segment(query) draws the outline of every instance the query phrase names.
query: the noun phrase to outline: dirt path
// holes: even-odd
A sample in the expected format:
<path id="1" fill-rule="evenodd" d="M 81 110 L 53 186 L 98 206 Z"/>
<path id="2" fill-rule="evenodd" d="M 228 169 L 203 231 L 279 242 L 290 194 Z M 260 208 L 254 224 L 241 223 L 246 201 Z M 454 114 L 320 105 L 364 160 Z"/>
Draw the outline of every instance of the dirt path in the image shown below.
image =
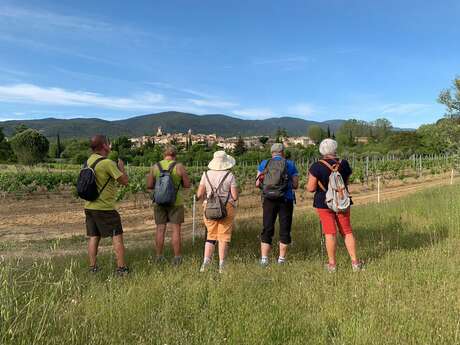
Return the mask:
<path id="1" fill-rule="evenodd" d="M 34 196 L 26 199 L 18 200 L 8 197 L 0 200 L 0 255 L 16 256 L 47 255 L 57 255 L 76 252 L 81 252 L 81 249 L 50 250 L 50 243 L 60 241 L 75 242 L 80 247 L 85 235 L 84 216 L 82 202 L 64 193 L 63 194 Z M 150 202 L 146 196 L 138 196 L 137 200 L 123 201 L 119 207 L 128 244 L 134 245 L 151 241 L 154 227 L 153 212 L 150 206 Z M 409 181 L 405 184 L 400 181 L 393 181 L 382 186 L 381 193 L 381 201 L 396 199 L 427 188 L 449 184 L 450 180 L 448 175 L 441 175 L 417 180 Z M 261 217 L 260 198 L 255 191 L 241 197 L 238 213 L 239 220 Z M 361 186 L 351 186 L 354 201 L 356 205 L 371 203 L 377 201 L 377 190 L 366 190 Z M 310 195 L 306 196 L 299 194 L 296 212 L 307 211 L 311 209 L 312 200 Z M 192 230 L 191 210 L 187 209 L 184 227 L 184 237 L 190 237 Z M 197 233 L 201 234 L 204 230 L 201 220 L 201 207 L 197 207 Z"/>

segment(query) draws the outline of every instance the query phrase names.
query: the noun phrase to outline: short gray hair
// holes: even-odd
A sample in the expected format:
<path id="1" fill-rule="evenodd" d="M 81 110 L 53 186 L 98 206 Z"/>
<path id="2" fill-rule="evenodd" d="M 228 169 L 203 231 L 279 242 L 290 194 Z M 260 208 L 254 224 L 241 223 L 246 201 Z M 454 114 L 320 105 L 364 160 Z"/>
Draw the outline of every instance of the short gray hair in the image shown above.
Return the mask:
<path id="1" fill-rule="evenodd" d="M 274 143 L 271 147 L 271 153 L 280 153 L 284 151 L 284 145 L 281 143 Z"/>
<path id="2" fill-rule="evenodd" d="M 329 139 L 325 139 L 320 143 L 319 148 L 320 153 L 324 156 L 329 155 L 335 155 L 337 151 L 338 145 L 337 141 L 336 141 L 332 139 L 328 138 Z"/>

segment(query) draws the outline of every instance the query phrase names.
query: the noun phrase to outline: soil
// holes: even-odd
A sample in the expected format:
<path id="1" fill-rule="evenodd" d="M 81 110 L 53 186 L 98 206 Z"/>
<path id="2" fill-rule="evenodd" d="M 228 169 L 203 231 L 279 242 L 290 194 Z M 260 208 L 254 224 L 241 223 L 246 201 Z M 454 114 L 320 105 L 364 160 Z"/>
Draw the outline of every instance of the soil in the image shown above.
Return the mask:
<path id="1" fill-rule="evenodd" d="M 68 254 L 84 250 L 81 245 L 85 238 L 85 231 L 83 203 L 67 192 L 53 194 L 41 194 L 19 199 L 9 196 L 0 199 L 0 255 L 7 256 L 43 256 Z M 141 194 L 120 203 L 118 208 L 121 215 L 127 243 L 133 245 L 153 241 L 154 228 L 153 211 L 148 196 Z M 402 181 L 382 181 L 381 190 L 381 201 L 389 200 L 402 197 L 420 190 L 450 183 L 450 174 L 430 176 Z M 241 194 L 239 202 L 237 220 L 261 217 L 260 197 L 258 190 L 254 189 Z M 352 185 L 350 189 L 353 196 L 354 203 L 358 205 L 377 201 L 377 193 L 374 181 L 368 185 Z M 312 199 L 310 194 L 298 192 L 296 212 L 311 210 Z M 186 207 L 186 221 L 183 227 L 183 237 L 192 237 L 192 212 L 191 207 Z M 201 235 L 204 231 L 201 206 L 197 205 L 196 212 L 197 222 L 196 233 Z M 60 242 L 68 244 L 66 249 L 55 248 Z"/>

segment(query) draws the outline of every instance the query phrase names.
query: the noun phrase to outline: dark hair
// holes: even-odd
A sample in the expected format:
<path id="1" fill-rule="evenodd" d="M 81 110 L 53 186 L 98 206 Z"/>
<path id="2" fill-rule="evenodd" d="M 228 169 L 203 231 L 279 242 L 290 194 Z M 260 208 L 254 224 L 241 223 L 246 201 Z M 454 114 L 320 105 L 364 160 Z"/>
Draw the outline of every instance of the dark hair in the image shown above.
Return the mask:
<path id="1" fill-rule="evenodd" d="M 91 138 L 90 145 L 91 148 L 93 152 L 99 151 L 99 150 L 103 149 L 103 146 L 109 144 L 109 141 L 107 137 L 103 135 L 95 135 L 95 136 Z"/>

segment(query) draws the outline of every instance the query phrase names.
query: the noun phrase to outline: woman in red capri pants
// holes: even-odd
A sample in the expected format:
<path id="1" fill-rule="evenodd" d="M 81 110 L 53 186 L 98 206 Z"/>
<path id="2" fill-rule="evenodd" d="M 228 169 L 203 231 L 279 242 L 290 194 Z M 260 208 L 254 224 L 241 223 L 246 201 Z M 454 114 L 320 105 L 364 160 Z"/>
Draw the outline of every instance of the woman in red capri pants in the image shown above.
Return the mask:
<path id="1" fill-rule="evenodd" d="M 325 236 L 328 261 L 326 268 L 329 272 L 336 272 L 337 228 L 344 238 L 345 245 L 352 261 L 352 267 L 353 271 L 359 271 L 363 269 L 363 263 L 357 258 L 356 251 L 356 244 L 350 221 L 350 209 L 345 213 L 336 213 L 328 208 L 326 201 L 326 193 L 320 186 L 327 188 L 329 179 L 331 172 L 330 166 L 339 163 L 339 171 L 342 176 L 345 183 L 347 186 L 349 178 L 352 173 L 352 169 L 347 161 L 338 159 L 336 154 L 337 150 L 337 142 L 332 139 L 326 139 L 321 142 L 319 149 L 322 156 L 322 160 L 315 163 L 310 167 L 307 188 L 309 192 L 315 193 L 314 198 L 314 206 L 320 218 L 323 232 Z"/>

